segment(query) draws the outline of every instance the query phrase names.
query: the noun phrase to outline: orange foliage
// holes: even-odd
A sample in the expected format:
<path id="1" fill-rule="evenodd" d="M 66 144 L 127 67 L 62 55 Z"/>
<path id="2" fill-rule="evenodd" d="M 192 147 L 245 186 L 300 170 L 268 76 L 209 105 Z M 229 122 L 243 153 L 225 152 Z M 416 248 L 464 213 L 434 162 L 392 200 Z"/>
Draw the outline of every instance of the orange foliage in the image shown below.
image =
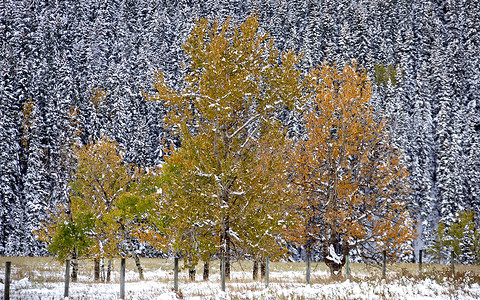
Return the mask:
<path id="1" fill-rule="evenodd" d="M 330 244 L 335 248 L 339 257 L 355 248 L 362 250 L 361 254 L 370 259 L 370 255 L 365 249 L 387 250 L 393 258 L 398 257 L 398 250 L 414 238 L 413 222 L 410 218 L 404 201 L 408 189 L 406 185 L 407 172 L 402 162 L 400 151 L 391 145 L 383 120 L 375 116 L 369 105 L 371 86 L 366 74 L 358 70 L 357 65 L 345 66 L 341 72 L 335 67 L 324 65 L 321 69 L 312 71 L 309 77 L 309 85 L 312 89 L 312 101 L 311 110 L 305 116 L 307 136 L 294 146 L 291 158 L 291 165 L 298 194 L 298 200 L 295 212 L 296 225 L 290 229 L 289 236 L 298 243 L 307 245 L 309 251 L 314 243 L 321 243 L 327 264 L 334 271 L 341 267 L 346 260 L 336 266 L 329 258 Z"/>

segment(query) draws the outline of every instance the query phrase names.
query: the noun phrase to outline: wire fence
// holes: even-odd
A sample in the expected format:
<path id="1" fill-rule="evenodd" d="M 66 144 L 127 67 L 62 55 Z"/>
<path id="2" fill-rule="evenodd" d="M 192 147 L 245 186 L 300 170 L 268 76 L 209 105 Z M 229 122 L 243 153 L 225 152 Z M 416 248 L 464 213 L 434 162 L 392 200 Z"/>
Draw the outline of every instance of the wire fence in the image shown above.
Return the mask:
<path id="1" fill-rule="evenodd" d="M 249 270 L 251 262 L 243 261 L 235 261 L 235 264 L 231 264 L 231 272 L 236 274 L 237 278 L 249 278 L 251 274 L 254 279 L 253 271 Z M 3 284 L 4 284 L 3 299 L 10 300 L 10 290 L 12 265 L 12 261 L 5 261 L 4 277 Z M 125 299 L 126 271 L 126 259 L 122 258 L 120 261 L 119 273 L 120 277 L 119 283 L 120 299 Z M 166 278 L 167 282 L 171 280 L 173 289 L 177 292 L 179 291 L 179 274 L 181 271 L 179 264 L 179 258 L 176 256 L 171 264 L 173 271 L 173 279 Z M 323 262 L 311 262 L 307 260 L 304 267 L 304 274 L 305 272 L 304 283 L 307 285 L 311 284 L 311 274 L 316 272 Z M 225 270 L 225 262 L 221 260 L 218 267 L 211 267 L 213 272 L 219 272 L 221 290 L 225 292 L 228 279 Z M 69 290 L 71 274 L 71 264 L 68 259 L 65 263 L 64 274 L 64 297 L 69 297 Z M 266 258 L 264 266 L 264 272 L 261 272 L 261 279 L 268 288 L 270 281 L 270 259 Z M 382 254 L 383 260 L 381 265 L 377 266 L 377 273 L 381 275 L 380 279 L 385 280 L 387 277 L 387 257 L 385 252 Z M 429 264 L 423 264 L 423 251 L 419 251 L 419 257 L 418 262 L 414 265 L 418 265 L 417 274 L 421 275 L 427 272 Z M 351 265 L 349 256 L 347 255 L 344 268 L 345 275 L 341 280 L 349 280 L 352 278 Z M 450 270 L 450 275 L 455 277 L 455 257 L 452 250 L 450 263 L 448 266 Z M 285 270 L 281 272 L 289 272 Z M 378 269 L 381 268 L 381 273 Z"/>

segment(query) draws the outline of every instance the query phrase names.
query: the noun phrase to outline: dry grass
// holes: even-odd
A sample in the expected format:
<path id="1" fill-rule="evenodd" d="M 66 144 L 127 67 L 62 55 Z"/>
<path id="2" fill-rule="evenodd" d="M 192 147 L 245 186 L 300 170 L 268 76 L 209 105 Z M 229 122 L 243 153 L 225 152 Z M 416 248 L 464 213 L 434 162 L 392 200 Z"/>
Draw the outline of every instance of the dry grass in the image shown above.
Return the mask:
<path id="1" fill-rule="evenodd" d="M 424 264 L 423 272 L 419 273 L 418 264 L 405 264 L 399 263 L 387 265 L 387 277 L 385 281 L 381 280 L 381 266 L 351 263 L 351 282 L 358 287 L 366 287 L 362 292 L 373 293 L 381 299 L 398 298 L 398 294 L 389 290 L 389 286 L 397 286 L 410 287 L 423 280 L 435 282 L 442 286 L 439 296 L 456 297 L 460 291 L 466 296 L 470 295 L 475 299 L 475 289 L 469 289 L 476 284 L 480 285 L 480 266 L 470 266 L 456 265 L 456 272 L 453 278 L 449 265 Z M 265 282 L 262 278 L 253 283 L 252 276 L 253 263 L 249 261 L 236 261 L 232 263 L 232 279 L 227 282 L 227 290 L 230 299 L 245 299 L 245 295 L 250 295 L 255 299 L 305 299 L 305 296 L 295 294 L 297 290 L 305 287 L 305 263 L 277 262 L 270 262 L 270 283 L 273 288 L 265 289 Z M 4 279 L 5 261 L 12 261 L 12 280 L 19 280 L 27 278 L 35 285 L 49 288 L 51 282 L 56 283 L 63 282 L 65 265 L 61 264 L 52 257 L 0 257 L 0 278 Z M 219 275 L 219 260 L 210 262 L 210 281 L 202 281 L 203 263 L 199 263 L 196 276 L 197 282 L 189 282 L 188 277 L 188 271 L 182 269 L 179 277 L 180 289 L 177 295 L 186 298 L 192 297 L 207 298 L 212 297 L 212 292 L 219 291 L 220 280 Z M 142 265 L 149 281 L 162 283 L 158 287 L 158 294 L 165 293 L 165 286 L 170 292 L 173 287 L 173 259 L 154 259 L 142 258 Z M 347 299 L 357 297 L 342 291 L 343 285 L 329 285 L 338 282 L 330 278 L 329 271 L 324 263 L 313 262 L 311 266 L 311 283 L 325 285 L 326 290 L 325 294 L 319 293 L 317 298 L 332 298 L 332 290 L 338 294 L 333 294 L 335 299 Z M 79 267 L 79 282 L 86 284 L 89 288 L 95 289 L 96 283 L 92 281 L 93 273 L 93 260 L 81 260 Z M 133 259 L 127 259 L 127 282 L 139 281 Z M 113 263 L 113 273 L 112 282 L 118 283 L 120 262 L 117 258 Z M 339 281 L 345 281 L 344 271 Z M 182 261 L 179 268 L 183 267 Z"/>
<path id="2" fill-rule="evenodd" d="M 52 257 L 0 257 L 0 278 L 4 278 L 4 267 L 6 261 L 12 261 L 12 280 L 18 280 L 26 278 L 34 282 L 59 282 L 64 280 L 64 270 L 65 266 Z M 404 277 L 416 279 L 429 278 L 436 281 L 445 278 L 451 278 L 450 266 L 437 264 L 423 264 L 423 273 L 419 274 L 418 264 L 401 263 L 387 264 L 387 280 L 394 280 Z M 279 262 L 270 262 L 270 283 L 305 283 L 305 263 Z M 142 258 L 141 263 L 146 273 L 167 273 L 164 277 L 155 277 L 154 280 L 162 282 L 170 281 L 173 276 L 173 259 Z M 352 263 L 351 268 L 352 281 L 376 281 L 381 279 L 381 266 Z M 244 284 L 251 283 L 253 262 L 249 261 L 233 261 L 231 265 L 232 277 L 230 283 Z M 465 279 L 470 283 L 480 283 L 480 265 L 455 265 L 455 283 Z M 325 264 L 313 262 L 311 266 L 311 284 L 327 284 L 333 282 L 328 275 L 329 271 Z M 92 282 L 93 272 L 93 260 L 79 260 L 79 282 Z M 210 275 L 218 277 L 220 261 L 210 262 Z M 133 259 L 127 259 L 126 272 L 137 272 Z M 200 261 L 197 271 L 197 280 L 201 279 L 203 271 L 203 263 Z M 120 260 L 116 258 L 113 262 L 113 272 L 119 272 Z M 180 280 L 186 280 L 188 275 L 186 270 L 181 270 Z M 113 282 L 119 278 L 112 277 Z M 184 265 L 180 263 L 180 269 Z M 344 271 L 341 280 L 345 276 Z"/>
<path id="3" fill-rule="evenodd" d="M 54 282 L 63 280 L 60 270 L 64 268 L 60 263 L 52 258 L 46 257 L 0 257 L 0 272 L 4 278 L 5 266 L 5 261 L 11 261 L 11 279 L 16 281 L 27 277 L 30 281 L 41 282 Z"/>
<path id="4" fill-rule="evenodd" d="M 11 276 L 12 280 L 18 280 L 26 278 L 34 282 L 60 282 L 64 280 L 65 263 L 57 261 L 54 257 L 0 257 L 0 270 L 1 278 L 5 277 L 4 276 L 6 260 L 11 262 Z M 171 272 L 173 275 L 173 265 L 168 259 L 149 259 L 145 258 L 141 260 L 144 271 L 149 272 L 153 272 L 158 270 L 167 271 L 172 268 Z M 94 264 L 92 259 L 82 259 L 77 262 L 79 263 L 78 274 L 79 282 L 91 282 L 94 271 Z M 126 271 L 136 271 L 135 262 L 131 259 L 127 259 L 126 264 Z M 112 272 L 118 271 L 120 267 L 120 259 L 114 259 L 112 263 Z M 105 271 L 107 266 L 105 262 Z"/>

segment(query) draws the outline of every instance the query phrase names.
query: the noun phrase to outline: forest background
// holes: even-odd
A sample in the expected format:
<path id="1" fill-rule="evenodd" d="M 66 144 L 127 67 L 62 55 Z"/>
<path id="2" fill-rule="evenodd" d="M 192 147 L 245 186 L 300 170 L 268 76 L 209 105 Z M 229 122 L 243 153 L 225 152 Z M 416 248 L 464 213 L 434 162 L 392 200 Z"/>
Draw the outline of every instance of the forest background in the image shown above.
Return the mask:
<path id="1" fill-rule="evenodd" d="M 33 232 L 57 204 L 67 202 L 67 193 L 72 174 L 70 139 L 80 130 L 80 144 L 99 139 L 104 135 L 113 138 L 123 150 L 126 162 L 152 168 L 160 164 L 169 145 L 179 145 L 178 140 L 172 137 L 163 123 L 166 111 L 160 102 L 147 101 L 140 91 L 153 92 L 154 71 L 161 70 L 172 87 L 179 87 L 185 71 L 181 64 L 186 59 L 181 47 L 198 17 L 223 20 L 230 16 L 233 22 L 242 21 L 253 12 L 257 13 L 261 29 L 271 34 L 279 51 L 291 49 L 303 54 L 299 67 L 304 72 L 325 62 L 341 65 L 354 59 L 367 70 L 374 82 L 371 103 L 377 113 L 391 120 L 389 131 L 394 134 L 394 144 L 403 150 L 410 175 L 410 210 L 416 213 L 420 225 L 415 247 L 419 249 L 433 242 L 438 222 L 451 224 L 460 210 L 480 212 L 480 116 L 479 112 L 480 62 L 480 4 L 475 1 L 293 1 L 138 1 L 5 1 L 0 4 L 2 45 L 0 67 L 0 255 L 46 255 L 45 245 L 34 237 Z M 285 110 L 281 117 L 291 134 L 299 134 L 302 128 L 298 112 Z M 108 93 L 98 102 L 89 100 L 102 91 Z M 293 257 L 301 258 L 298 251 Z"/>

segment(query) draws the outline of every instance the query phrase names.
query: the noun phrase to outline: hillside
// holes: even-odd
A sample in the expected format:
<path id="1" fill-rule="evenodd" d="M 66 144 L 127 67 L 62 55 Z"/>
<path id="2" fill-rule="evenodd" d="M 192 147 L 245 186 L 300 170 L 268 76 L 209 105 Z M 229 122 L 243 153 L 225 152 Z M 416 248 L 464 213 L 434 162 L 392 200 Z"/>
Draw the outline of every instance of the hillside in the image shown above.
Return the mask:
<path id="1" fill-rule="evenodd" d="M 270 33 L 279 49 L 303 52 L 300 69 L 304 72 L 325 62 L 340 65 L 355 59 L 368 73 L 374 84 L 372 102 L 377 114 L 389 120 L 389 128 L 398 147 L 402 149 L 409 171 L 412 191 L 409 201 L 410 208 L 418 217 L 420 224 L 417 246 L 422 247 L 432 241 L 439 221 L 451 223 L 459 210 L 480 211 L 480 1 L 371 0 L 356 1 L 338 0 L 316 1 L 307 0 L 189 1 L 128 0 L 118 1 L 25 1 L 7 0 L 0 4 L 1 59 L 0 70 L 0 255 L 45 255 L 45 246 L 36 240 L 32 232 L 57 204 L 65 201 L 72 173 L 71 142 L 86 143 L 106 135 L 114 138 L 124 150 L 126 161 L 149 167 L 162 163 L 165 147 L 179 144 L 178 140 L 172 138 L 163 121 L 166 109 L 158 102 L 147 102 L 140 92 L 153 90 L 153 71 L 162 70 L 171 86 L 181 86 L 185 69 L 181 63 L 186 59 L 181 46 L 198 18 L 241 21 L 254 12 L 258 15 L 261 29 Z M 298 112 L 285 110 L 283 120 L 291 134 L 299 134 L 302 129 Z M 73 138 L 77 130 L 82 130 L 78 141 Z M 102 101 L 91 101 L 96 94 Z"/>

